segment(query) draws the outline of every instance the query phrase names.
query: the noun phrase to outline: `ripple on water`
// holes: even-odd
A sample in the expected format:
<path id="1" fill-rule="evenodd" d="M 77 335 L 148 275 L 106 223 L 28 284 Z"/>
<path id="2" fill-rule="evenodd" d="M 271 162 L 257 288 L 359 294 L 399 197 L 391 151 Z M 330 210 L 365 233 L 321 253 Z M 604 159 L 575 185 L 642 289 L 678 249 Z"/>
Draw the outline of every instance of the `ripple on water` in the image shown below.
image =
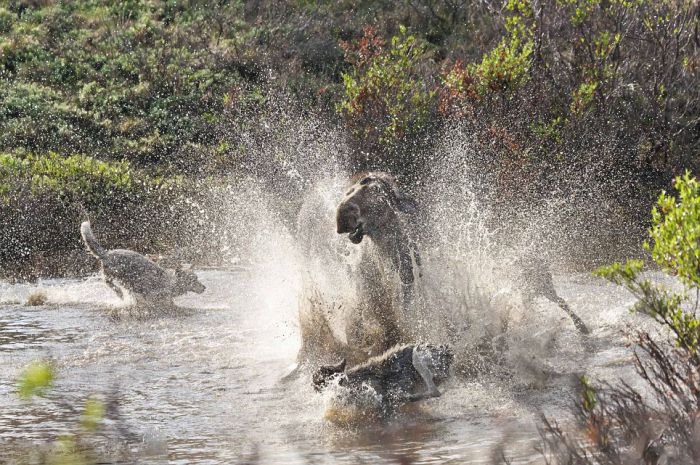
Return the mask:
<path id="1" fill-rule="evenodd" d="M 298 348 L 295 297 L 271 298 L 268 287 L 258 285 L 259 277 L 216 271 L 199 273 L 208 290 L 202 296 L 186 296 L 177 302 L 191 309 L 186 315 L 140 321 L 109 319 L 108 310 L 122 304 L 98 279 L 45 281 L 33 286 L 0 284 L 0 366 L 9 367 L 0 371 L 0 453 L 2 444 L 49 440 L 74 429 L 77 414 L 64 404 L 79 406 L 92 393 L 113 400 L 118 409 L 119 425 L 132 453 L 151 463 L 207 464 L 214 463 L 310 463 L 488 463 L 502 446 L 515 463 L 526 463 L 533 458 L 532 440 L 537 438 L 536 422 L 541 411 L 560 413 L 567 405 L 573 379 L 582 369 L 614 379 L 621 366 L 629 369 L 629 354 L 619 333 L 627 324 L 643 321 L 627 312 L 629 297 L 601 282 L 558 276 L 556 282 L 561 293 L 594 330 L 586 348 L 567 320 L 545 302 L 539 302 L 536 311 L 523 318 L 519 351 L 537 354 L 538 360 L 531 365 L 513 355 L 511 362 L 523 362 L 519 369 L 498 370 L 475 379 L 452 381 L 443 387 L 443 395 L 386 423 L 340 429 L 324 420 L 324 400 L 312 390 L 306 376 L 282 385 L 279 380 L 293 362 Z M 23 365 L 36 358 L 52 358 L 59 370 L 59 382 L 48 397 L 27 403 L 13 395 L 16 377 Z M 17 304 L 39 287 L 47 293 L 47 306 L 30 307 Z"/>

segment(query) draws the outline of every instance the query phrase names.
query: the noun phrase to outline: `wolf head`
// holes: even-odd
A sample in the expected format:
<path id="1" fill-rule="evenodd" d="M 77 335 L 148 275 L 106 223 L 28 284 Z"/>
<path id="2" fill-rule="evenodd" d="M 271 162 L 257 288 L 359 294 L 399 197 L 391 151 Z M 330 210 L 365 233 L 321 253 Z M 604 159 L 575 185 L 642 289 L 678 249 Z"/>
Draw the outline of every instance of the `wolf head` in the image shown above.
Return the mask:
<path id="1" fill-rule="evenodd" d="M 436 345 L 428 344 L 416 347 L 416 351 L 420 352 L 422 360 L 426 363 L 427 367 L 433 375 L 435 384 L 439 384 L 451 376 L 451 369 L 454 359 L 454 353 L 450 347 L 446 345 Z"/>
<path id="2" fill-rule="evenodd" d="M 175 295 L 181 295 L 188 292 L 192 292 L 200 294 L 204 292 L 206 288 L 199 280 L 194 272 L 177 268 L 175 272 L 176 283 L 174 287 L 175 291 Z"/>
<path id="3" fill-rule="evenodd" d="M 346 361 L 344 358 L 338 365 L 323 365 L 313 374 L 312 379 L 314 389 L 319 392 L 326 388 L 330 382 L 344 375 L 345 367 L 346 369 Z"/>

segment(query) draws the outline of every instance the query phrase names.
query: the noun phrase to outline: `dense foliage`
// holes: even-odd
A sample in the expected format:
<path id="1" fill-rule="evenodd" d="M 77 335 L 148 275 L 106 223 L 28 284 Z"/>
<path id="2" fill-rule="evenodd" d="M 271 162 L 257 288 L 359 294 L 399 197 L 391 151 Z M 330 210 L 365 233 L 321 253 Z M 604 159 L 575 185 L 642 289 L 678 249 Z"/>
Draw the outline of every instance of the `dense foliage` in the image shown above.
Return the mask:
<path id="1" fill-rule="evenodd" d="M 20 148 L 39 152 L 84 153 L 97 157 L 125 159 L 140 163 L 159 162 L 165 158 L 173 164 L 186 146 L 216 145 L 215 127 L 226 96 L 239 80 L 240 60 L 235 53 L 236 39 L 227 34 L 235 24 L 218 23 L 214 5 L 198 7 L 194 3 L 189 7 L 172 2 L 113 2 L 107 1 L 61 2 L 44 1 L 11 3 L 10 9 L 0 9 L 4 31 L 0 44 L 0 149 L 9 150 Z M 223 21 L 232 19 L 241 12 L 231 4 Z"/>
<path id="2" fill-rule="evenodd" d="M 435 94 L 422 80 L 417 68 L 420 57 L 426 53 L 426 45 L 418 42 L 415 36 L 407 34 L 406 28 L 402 26 L 398 35 L 393 37 L 390 44 L 386 44 L 373 28 L 365 28 L 363 37 L 354 44 L 343 43 L 347 61 L 352 64 L 352 72 L 343 74 L 344 96 L 337 109 L 343 116 L 350 131 L 359 144 L 358 152 L 375 155 L 384 152 L 390 152 L 407 148 L 404 143 L 413 140 L 428 127 Z M 398 167 L 385 160 L 353 160 L 357 165 L 381 169 L 393 168 L 393 171 L 409 169 L 416 170 L 416 166 L 405 167 L 413 161 L 410 157 L 392 156 Z"/>
<path id="3" fill-rule="evenodd" d="M 0 6 L 0 151 L 13 156 L 54 153 L 56 157 L 86 156 L 96 160 L 128 164 L 136 170 L 196 178 L 253 172 L 271 185 L 284 184 L 290 161 L 279 155 L 274 125 L 292 112 L 325 121 L 343 134 L 350 149 L 349 170 L 386 169 L 412 180 L 438 155 L 443 133 L 456 126 L 473 136 L 473 149 L 489 161 L 485 174 L 492 188 L 494 203 L 517 204 L 545 201 L 553 191 L 573 199 L 604 191 L 609 210 L 621 210 L 642 223 L 658 189 L 667 187 L 673 175 L 687 168 L 697 172 L 697 154 L 700 150 L 700 6 L 692 0 L 407 0 L 279 1 L 261 0 L 109 1 L 12 0 Z"/>
<path id="4" fill-rule="evenodd" d="M 496 96 L 513 102 L 506 110 L 527 109 L 534 112 L 519 116 L 529 128 L 526 134 L 508 124 L 501 125 L 519 139 L 542 134 L 541 125 L 573 130 L 581 123 L 628 129 L 638 155 L 661 165 L 671 157 L 691 156 L 698 147 L 698 7 L 694 1 L 551 0 L 534 4 L 527 0 L 488 2 L 420 0 L 357 2 L 283 2 L 210 0 L 127 2 L 99 1 L 67 2 L 15 0 L 0 10 L 0 76 L 1 114 L 0 149 L 84 153 L 147 163 L 158 162 L 182 163 L 181 168 L 207 163 L 191 155 L 220 146 L 223 135 L 217 130 L 223 108 L 278 84 L 310 105 L 329 103 L 330 113 L 337 106 L 350 128 L 372 129 L 362 119 L 380 120 L 375 141 L 388 147 L 418 131 L 438 103 L 429 97 L 438 91 L 448 100 L 439 106 L 446 117 L 464 117 L 464 107 L 482 107 Z M 351 131 L 363 142 L 368 133 Z"/>

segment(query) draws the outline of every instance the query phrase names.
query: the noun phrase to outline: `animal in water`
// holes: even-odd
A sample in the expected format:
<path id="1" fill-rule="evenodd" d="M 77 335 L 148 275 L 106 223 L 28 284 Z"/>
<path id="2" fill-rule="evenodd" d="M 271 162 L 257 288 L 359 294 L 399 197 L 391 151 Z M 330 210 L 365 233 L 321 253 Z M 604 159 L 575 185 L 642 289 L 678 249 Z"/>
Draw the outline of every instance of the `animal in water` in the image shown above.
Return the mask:
<path id="1" fill-rule="evenodd" d="M 120 249 L 108 250 L 102 247 L 93 234 L 89 220 L 81 224 L 80 230 L 82 238 L 89 252 L 99 260 L 103 277 L 106 283 L 119 297 L 123 298 L 122 286 L 136 298 L 137 303 L 154 304 L 173 306 L 173 298 L 191 292 L 200 294 L 207 289 L 199 280 L 194 272 L 182 269 L 178 266 L 175 270 L 167 270 L 146 257 L 132 250 Z"/>
<path id="2" fill-rule="evenodd" d="M 337 234 L 346 234 L 351 242 L 363 246 L 358 272 L 358 294 L 361 302 L 347 331 L 348 343 L 353 346 L 366 348 L 367 355 L 377 355 L 405 340 L 405 329 L 399 325 L 400 312 L 406 312 L 414 299 L 416 278 L 420 273 L 421 260 L 414 233 L 416 227 L 414 217 L 418 209 L 415 200 L 400 189 L 394 176 L 381 172 L 372 172 L 356 177 L 357 181 L 349 188 L 336 209 Z"/>
<path id="3" fill-rule="evenodd" d="M 526 305 L 531 307 L 533 300 L 537 297 L 543 297 L 559 306 L 571 319 L 574 325 L 579 332 L 583 334 L 588 334 L 591 332 L 583 321 L 570 307 L 566 301 L 561 297 L 557 293 L 553 283 L 553 279 L 547 263 L 541 258 L 529 254 L 516 260 L 514 264 L 518 271 L 516 278 L 516 283 L 523 296 Z"/>
<path id="4" fill-rule="evenodd" d="M 441 396 L 438 386 L 450 377 L 454 354 L 447 345 L 410 344 L 406 345 L 398 345 L 382 354 L 371 358 L 364 363 L 347 369 L 345 359 L 336 365 L 325 365 L 318 368 L 311 378 L 316 391 L 320 392 L 332 386 L 338 386 L 349 391 L 351 397 L 360 395 L 370 387 L 380 400 L 383 407 L 389 411 L 403 404 Z"/>

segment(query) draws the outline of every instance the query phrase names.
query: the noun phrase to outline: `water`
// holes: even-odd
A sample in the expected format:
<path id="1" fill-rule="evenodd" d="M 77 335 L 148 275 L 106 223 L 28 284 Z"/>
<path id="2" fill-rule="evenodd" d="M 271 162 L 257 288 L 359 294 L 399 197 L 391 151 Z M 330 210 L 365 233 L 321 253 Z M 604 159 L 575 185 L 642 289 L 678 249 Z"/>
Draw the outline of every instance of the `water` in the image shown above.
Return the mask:
<path id="1" fill-rule="evenodd" d="M 0 283 L 0 459 L 22 457 L 32 447 L 76 430 L 82 403 L 93 394 L 119 407 L 108 413 L 100 446 L 103 455 L 130 462 L 199 464 L 222 463 L 343 463 L 352 464 L 491 463 L 505 456 L 513 463 L 542 463 L 535 449 L 542 413 L 567 423 L 580 374 L 599 380 L 625 379 L 635 385 L 632 355 L 622 331 L 651 327 L 649 319 L 627 312 L 634 299 L 625 292 L 583 273 L 555 273 L 556 290 L 593 331 L 583 340 L 566 315 L 553 304 L 541 298 L 527 311 L 504 275 L 509 261 L 528 253 L 565 265 L 580 235 L 571 236 L 571 218 L 586 222 L 585 212 L 601 210 L 596 196 L 583 206 L 562 193 L 543 206 L 514 206 L 518 218 L 505 222 L 490 205 L 488 165 L 466 139 L 463 145 L 447 139 L 431 170 L 415 188 L 421 211 L 412 225 L 420 230 L 424 274 L 418 285 L 424 338 L 440 343 L 448 320 L 458 333 L 456 352 L 460 363 L 481 361 L 477 376 L 459 376 L 441 387 L 443 395 L 407 409 L 386 423 L 339 427 L 325 418 L 327 399 L 312 390 L 308 372 L 288 383 L 279 380 L 291 370 L 300 346 L 299 311 L 311 295 L 336 324 L 353 307 L 359 247 L 335 233 L 335 210 L 350 177 L 337 166 L 335 138 L 322 138 L 330 146 L 311 146 L 283 131 L 280 139 L 300 142 L 280 145 L 290 162 L 286 182 L 277 187 L 252 178 L 227 186 L 202 203 L 211 232 L 211 243 L 187 246 L 215 249 L 225 264 L 242 263 L 246 266 L 197 271 L 207 290 L 204 294 L 183 296 L 176 301 L 185 310 L 177 316 L 140 320 L 124 314 L 124 303 L 96 276 L 78 280 L 50 280 L 30 285 Z M 22 368 L 33 360 L 50 358 L 58 369 L 58 381 L 47 398 L 26 402 L 15 396 L 15 382 Z M 505 320 L 510 321 L 505 346 L 497 364 L 473 351 L 478 339 Z M 33 294 L 46 297 L 40 306 L 24 305 Z M 293 129 L 310 134 L 302 123 Z"/>
<path id="2" fill-rule="evenodd" d="M 255 265 L 244 271 L 205 270 L 198 273 L 208 290 L 203 294 L 183 296 L 176 303 L 189 309 L 181 315 L 143 321 L 130 318 L 116 320 L 109 315 L 123 303 L 95 276 L 80 280 L 50 280 L 31 285 L 0 285 L 0 457 L 13 458 L 27 452 L 26 442 L 45 442 L 74 430 L 79 416 L 67 406 L 79 406 L 89 395 L 117 398 L 120 421 L 111 424 L 115 443 L 128 450 L 132 459 L 153 463 L 209 464 L 214 463 L 403 463 L 489 463 L 502 452 L 515 463 L 540 463 L 534 448 L 540 413 L 565 418 L 575 390 L 575 377 L 584 372 L 597 379 L 632 378 L 631 354 L 620 331 L 650 324 L 644 317 L 628 314 L 631 295 L 584 274 L 555 274 L 557 290 L 592 328 L 592 335 L 583 344 L 565 315 L 549 302 L 539 299 L 533 312 L 522 317 L 520 325 L 541 328 L 511 350 L 511 366 L 518 366 L 518 358 L 538 357 L 533 370 L 511 368 L 511 376 L 485 374 L 473 379 L 456 379 L 442 387 L 443 396 L 413 408 L 388 423 L 341 428 L 324 419 L 324 399 L 312 390 L 307 375 L 286 384 L 279 381 L 293 363 L 299 346 L 297 312 L 300 280 L 283 267 Z M 22 367 L 38 358 L 53 360 L 58 368 L 58 381 L 48 398 L 25 402 L 15 395 L 15 381 Z M 47 303 L 39 306 L 24 306 L 30 294 L 43 291 Z"/>

